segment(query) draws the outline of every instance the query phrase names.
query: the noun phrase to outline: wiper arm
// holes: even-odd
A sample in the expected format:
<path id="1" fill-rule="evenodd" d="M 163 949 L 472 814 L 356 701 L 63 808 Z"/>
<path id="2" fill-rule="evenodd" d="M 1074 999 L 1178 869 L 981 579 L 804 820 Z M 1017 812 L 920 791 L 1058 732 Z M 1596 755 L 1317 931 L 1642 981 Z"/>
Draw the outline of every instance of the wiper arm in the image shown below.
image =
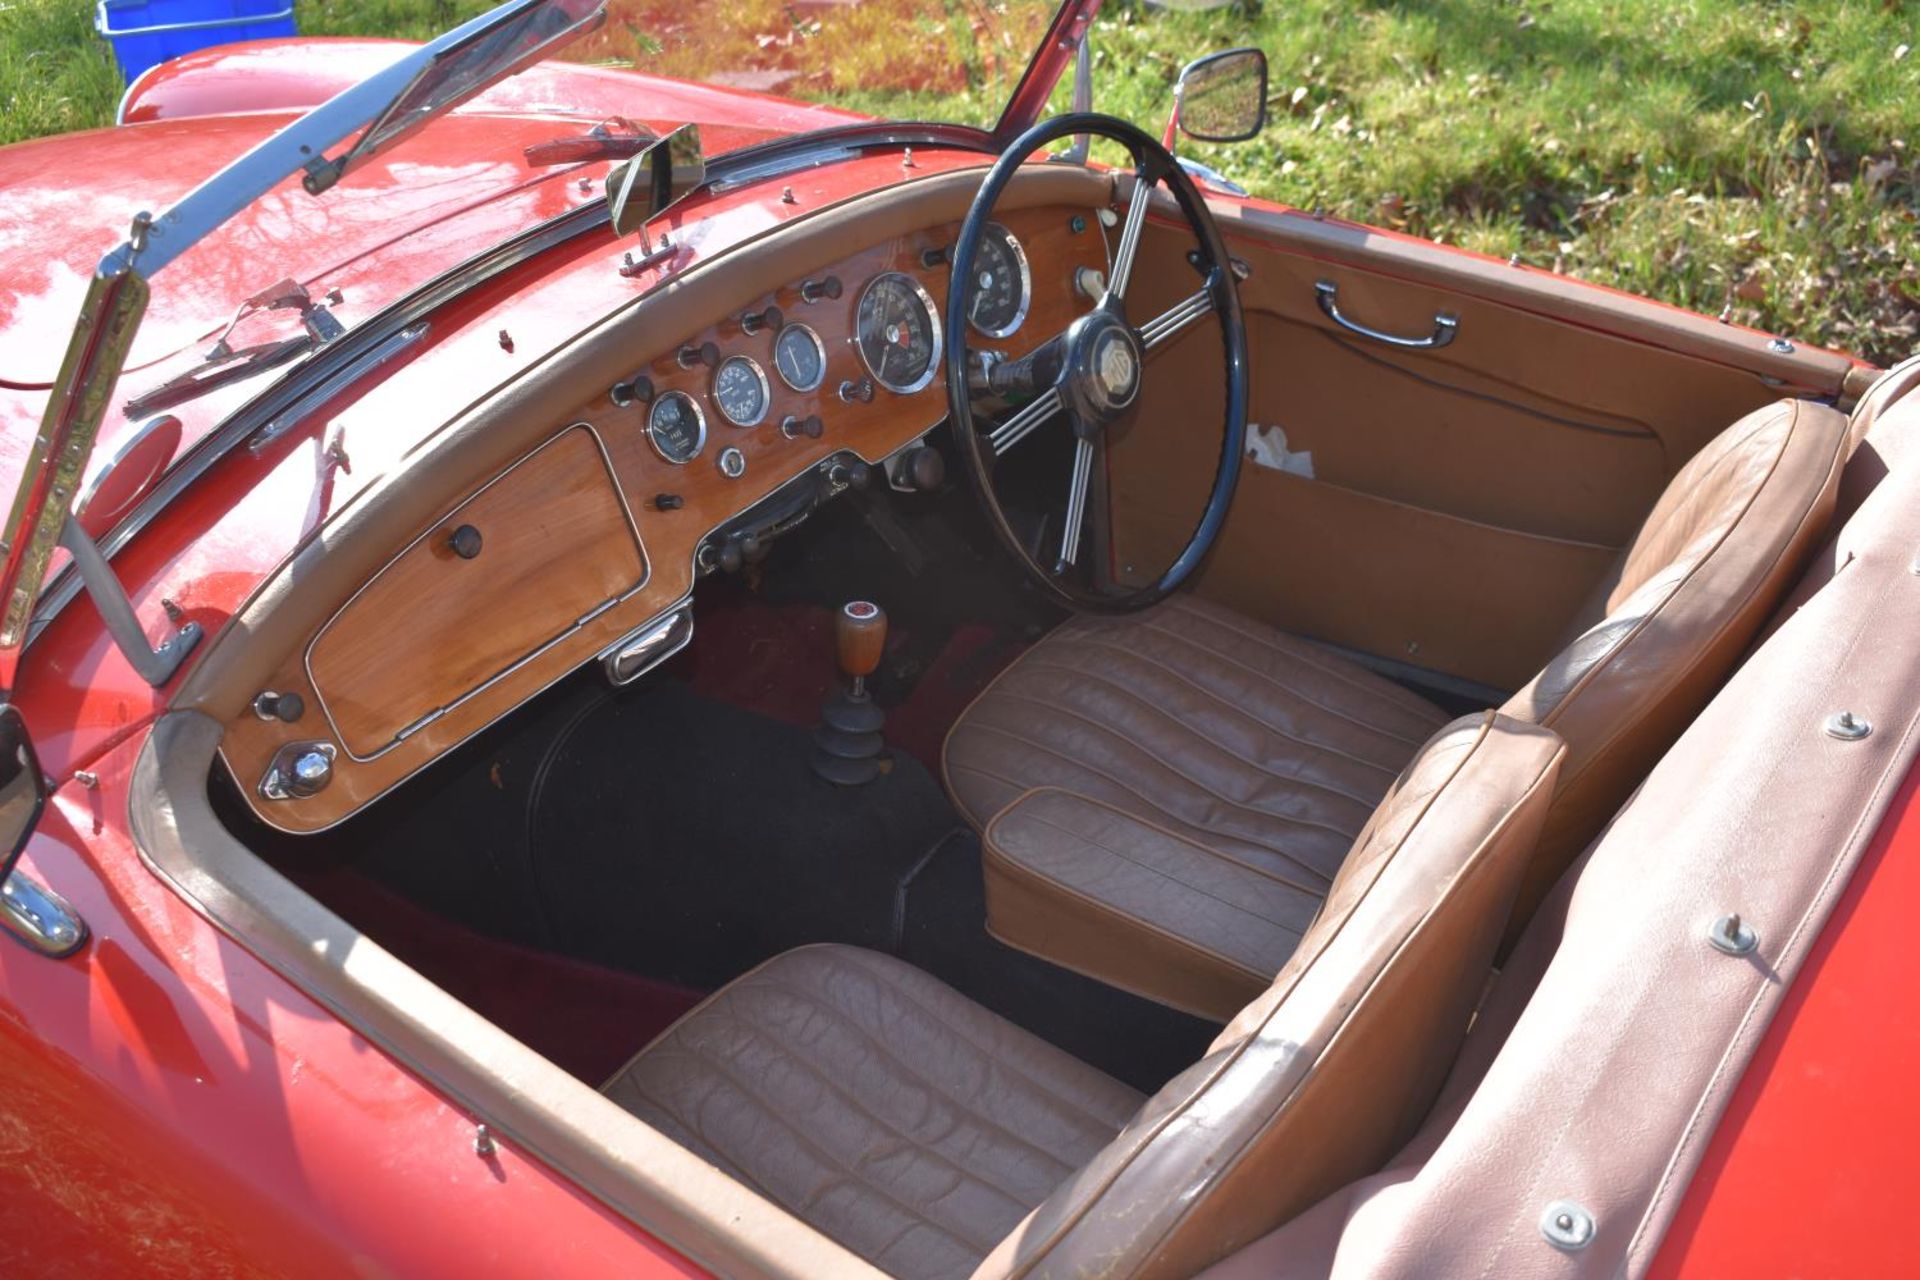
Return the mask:
<path id="1" fill-rule="evenodd" d="M 621 117 L 610 117 L 584 134 L 553 139 L 527 146 L 523 152 L 527 165 L 534 167 L 632 157 L 659 140 L 658 135 L 632 120 Z"/>
<path id="2" fill-rule="evenodd" d="M 312 349 L 318 343 L 312 334 L 304 332 L 290 338 L 218 354 L 211 353 L 206 361 L 127 401 L 123 409 L 127 417 L 137 419 L 192 399 L 206 392 L 286 363 Z"/>
<path id="3" fill-rule="evenodd" d="M 304 285 L 288 277 L 247 299 L 220 333 L 201 364 L 126 402 L 124 412 L 130 418 L 140 418 L 290 361 L 317 346 L 330 342 L 346 330 L 324 305 L 315 302 Z M 291 309 L 299 311 L 304 332 L 285 339 L 261 343 L 234 351 L 227 339 L 245 318 L 260 311 Z M 328 301 L 338 301 L 338 293 L 328 294 Z"/>

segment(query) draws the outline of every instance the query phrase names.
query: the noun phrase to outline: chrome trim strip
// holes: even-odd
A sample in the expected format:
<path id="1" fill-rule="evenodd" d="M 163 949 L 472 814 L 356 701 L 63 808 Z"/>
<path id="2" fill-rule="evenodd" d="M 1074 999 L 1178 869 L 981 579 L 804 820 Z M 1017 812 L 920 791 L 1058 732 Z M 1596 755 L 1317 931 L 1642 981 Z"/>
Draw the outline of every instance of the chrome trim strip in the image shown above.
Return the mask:
<path id="1" fill-rule="evenodd" d="M 593 424 L 584 421 L 570 424 L 515 461 L 433 522 L 377 570 L 317 629 L 302 655 L 302 667 L 327 725 L 348 758 L 360 764 L 375 761 L 427 726 L 535 661 L 573 635 L 606 610 L 641 593 L 651 579 L 652 561 L 619 481 L 604 441 Z M 432 710 L 401 729 L 389 742 L 367 756 L 359 754 L 349 746 L 335 719 L 312 666 L 312 654 L 322 638 L 355 601 L 401 559 L 454 518 L 457 514 L 532 458 L 574 430 L 585 430 L 601 457 L 609 483 L 619 503 L 642 562 L 641 576 L 633 586 L 605 601 L 542 644 L 451 701 Z"/>
<path id="2" fill-rule="evenodd" d="M 256 454 L 300 423 L 312 412 L 357 379 L 382 367 L 394 357 L 423 338 L 431 329 L 430 323 L 422 320 L 389 335 L 364 352 L 339 365 L 256 431 L 248 441 L 248 448 Z"/>
<path id="3" fill-rule="evenodd" d="M 42 955 L 56 959 L 71 955 L 84 946 L 89 937 L 89 929 L 84 920 L 63 897 L 42 885 L 17 866 L 0 883 L 0 925 L 23 944 Z"/>
<path id="4" fill-rule="evenodd" d="M 1213 303 L 1211 290 L 1203 288 L 1147 322 L 1139 331 L 1144 349 L 1151 352 L 1212 311 Z"/>

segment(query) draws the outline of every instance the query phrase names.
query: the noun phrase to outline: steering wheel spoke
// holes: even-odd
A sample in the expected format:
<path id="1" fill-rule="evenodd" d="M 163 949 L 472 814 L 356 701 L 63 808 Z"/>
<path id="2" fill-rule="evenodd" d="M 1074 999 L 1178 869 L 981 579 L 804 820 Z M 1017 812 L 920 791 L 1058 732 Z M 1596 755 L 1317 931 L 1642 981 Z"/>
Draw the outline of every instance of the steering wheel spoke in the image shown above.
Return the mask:
<path id="1" fill-rule="evenodd" d="M 1115 304 L 1123 304 L 1151 200 L 1151 191 L 1157 183 L 1143 166 L 1134 173 L 1134 182 L 1122 223 L 1119 240 L 1113 256 L 1105 299 Z"/>
<path id="2" fill-rule="evenodd" d="M 1055 574 L 1065 573 L 1077 564 L 1086 520 L 1096 447 L 1092 439 L 1083 435 L 1077 440 L 1073 462 L 1059 554 L 1055 567 Z"/>
<path id="3" fill-rule="evenodd" d="M 1167 342 L 1184 330 L 1214 312 L 1215 308 L 1211 286 L 1202 288 L 1147 322 L 1139 330 L 1143 348 L 1150 353 Z"/>
<path id="4" fill-rule="evenodd" d="M 996 459 L 1005 455 L 1034 431 L 1061 411 L 1063 404 L 1058 387 L 1049 387 L 988 433 L 988 441 Z"/>

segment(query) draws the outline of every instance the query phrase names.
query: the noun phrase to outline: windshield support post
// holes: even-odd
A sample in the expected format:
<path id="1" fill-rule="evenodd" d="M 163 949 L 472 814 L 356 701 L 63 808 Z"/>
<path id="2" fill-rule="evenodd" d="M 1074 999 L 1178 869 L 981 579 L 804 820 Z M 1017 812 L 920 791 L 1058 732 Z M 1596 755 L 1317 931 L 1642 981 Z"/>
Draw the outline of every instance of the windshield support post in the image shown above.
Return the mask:
<path id="1" fill-rule="evenodd" d="M 1071 110 L 1078 115 L 1092 113 L 1091 29 L 1081 38 L 1076 55 L 1075 76 L 1071 93 Z M 1058 157 L 1065 162 L 1084 165 L 1089 159 L 1091 147 L 1091 134 L 1076 134 L 1069 148 Z"/>
<path id="2" fill-rule="evenodd" d="M 68 515 L 60 535 L 59 544 L 69 552 L 84 587 L 101 616 L 111 639 L 140 677 L 156 689 L 166 684 L 204 635 L 197 622 L 187 621 L 157 646 L 149 643 L 124 587 L 91 537 L 75 517 Z"/>

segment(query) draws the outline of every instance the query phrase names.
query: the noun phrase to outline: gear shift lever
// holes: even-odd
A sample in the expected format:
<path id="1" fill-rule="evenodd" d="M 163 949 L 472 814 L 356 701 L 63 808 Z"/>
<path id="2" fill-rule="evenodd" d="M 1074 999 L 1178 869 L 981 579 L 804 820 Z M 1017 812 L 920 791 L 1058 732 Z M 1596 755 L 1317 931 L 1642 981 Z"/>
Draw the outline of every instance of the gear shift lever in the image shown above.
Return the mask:
<path id="1" fill-rule="evenodd" d="M 811 764 L 816 774 L 837 785 L 859 785 L 872 781 L 882 770 L 884 712 L 873 703 L 864 683 L 877 668 L 884 652 L 887 629 L 886 615 L 878 605 L 867 601 L 850 601 L 835 616 L 836 656 L 849 684 L 829 698 L 823 708 L 823 724 L 815 733 Z"/>

